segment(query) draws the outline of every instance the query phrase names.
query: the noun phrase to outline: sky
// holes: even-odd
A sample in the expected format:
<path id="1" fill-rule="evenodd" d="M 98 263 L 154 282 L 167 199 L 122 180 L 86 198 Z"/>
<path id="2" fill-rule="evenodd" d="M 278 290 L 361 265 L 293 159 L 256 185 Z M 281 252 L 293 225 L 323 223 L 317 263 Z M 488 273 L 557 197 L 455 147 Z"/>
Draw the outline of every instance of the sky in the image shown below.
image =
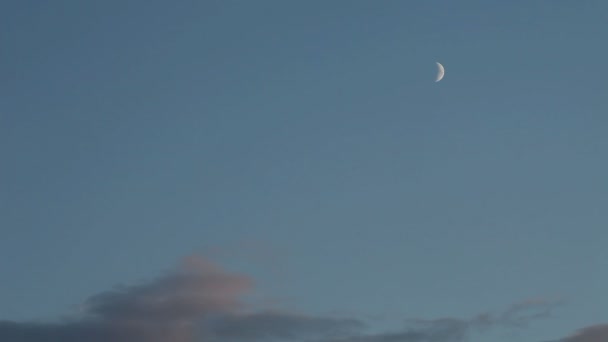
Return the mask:
<path id="1" fill-rule="evenodd" d="M 0 6 L 0 341 L 239 342 L 252 341 L 385 342 L 515 341 L 595 342 L 608 340 L 608 214 L 608 158 L 608 89 L 602 64 L 608 57 L 608 2 L 600 0 L 506 1 L 401 1 L 157 0 L 57 1 L 3 0 Z M 445 66 L 445 79 L 435 83 L 437 61 Z"/>

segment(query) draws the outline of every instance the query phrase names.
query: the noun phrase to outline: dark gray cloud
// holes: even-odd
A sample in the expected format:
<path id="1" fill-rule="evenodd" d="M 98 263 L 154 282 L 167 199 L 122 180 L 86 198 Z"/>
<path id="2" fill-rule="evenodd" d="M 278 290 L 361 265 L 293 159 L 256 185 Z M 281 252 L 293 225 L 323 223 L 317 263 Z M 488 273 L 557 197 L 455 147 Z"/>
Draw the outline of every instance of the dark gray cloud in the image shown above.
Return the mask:
<path id="1" fill-rule="evenodd" d="M 61 324 L 48 324 L 26 323 L 0 322 L 0 341 L 23 342 L 118 342 L 187 342 L 192 341 L 188 331 L 177 326 L 128 323 L 116 323 L 112 324 L 83 321 L 79 322 L 68 322 Z"/>
<path id="2" fill-rule="evenodd" d="M 299 338 L 314 338 L 337 337 L 354 332 L 363 325 L 358 320 L 315 317 L 282 312 L 245 313 L 245 307 L 241 297 L 251 289 L 251 281 L 246 277 L 229 273 L 202 259 L 194 257 L 185 260 L 178 269 L 148 283 L 134 286 L 124 286 L 93 296 L 85 301 L 83 315 L 75 320 L 58 323 L 32 323 L 0 322 L 0 341 L 26 342 L 178 342 L 268 340 L 291 340 Z"/>
<path id="3" fill-rule="evenodd" d="M 155 280 L 143 285 L 121 287 L 93 296 L 85 302 L 83 317 L 73 321 L 52 324 L 0 322 L 0 341 L 23 342 L 95 342 L 100 341 L 127 342 L 193 342 L 193 328 L 201 320 L 213 315 L 232 314 L 237 312 L 242 305 L 240 298 L 252 285 L 247 277 L 228 273 L 204 260 L 192 257 L 185 260 L 178 269 Z"/>
<path id="4" fill-rule="evenodd" d="M 185 260 L 178 269 L 147 283 L 133 286 L 123 286 L 91 297 L 84 302 L 82 315 L 73 320 L 56 323 L 0 322 L 0 341 L 23 342 L 209 342 L 282 341 L 353 342 L 463 342 L 473 333 L 496 327 L 524 327 L 532 320 L 547 317 L 554 303 L 539 300 L 519 303 L 497 314 L 484 313 L 470 319 L 446 318 L 427 320 L 422 319 L 408 320 L 403 328 L 395 332 L 370 334 L 366 332 L 364 323 L 359 319 L 312 316 L 280 311 L 255 311 L 245 305 L 242 298 L 251 288 L 251 282 L 247 277 L 229 273 L 202 259 L 194 257 Z M 585 336 L 595 336 L 592 330 L 582 332 L 562 342 L 596 342 Z"/>
<path id="5" fill-rule="evenodd" d="M 608 323 L 604 324 L 593 325 L 582 329 L 571 336 L 563 339 L 559 340 L 559 342 L 604 342 L 608 341 Z"/>
<path id="6" fill-rule="evenodd" d="M 287 341 L 299 339 L 316 340 L 345 337 L 359 332 L 365 327 L 361 321 L 354 319 L 335 318 L 327 317 L 318 317 L 282 312 L 263 312 L 247 315 L 239 315 L 228 317 L 223 317 L 215 322 L 206 329 L 209 337 L 216 341 L 255 341 L 259 340 L 268 341 L 276 340 Z"/>

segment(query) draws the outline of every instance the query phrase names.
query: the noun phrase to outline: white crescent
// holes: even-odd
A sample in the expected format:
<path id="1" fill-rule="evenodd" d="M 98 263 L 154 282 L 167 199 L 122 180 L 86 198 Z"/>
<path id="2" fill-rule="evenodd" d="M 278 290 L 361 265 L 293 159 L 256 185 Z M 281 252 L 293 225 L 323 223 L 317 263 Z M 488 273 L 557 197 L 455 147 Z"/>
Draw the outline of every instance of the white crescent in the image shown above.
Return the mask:
<path id="1" fill-rule="evenodd" d="M 438 82 L 442 80 L 444 76 L 445 72 L 443 65 L 438 62 L 436 62 L 438 69 L 438 71 L 435 82 Z"/>

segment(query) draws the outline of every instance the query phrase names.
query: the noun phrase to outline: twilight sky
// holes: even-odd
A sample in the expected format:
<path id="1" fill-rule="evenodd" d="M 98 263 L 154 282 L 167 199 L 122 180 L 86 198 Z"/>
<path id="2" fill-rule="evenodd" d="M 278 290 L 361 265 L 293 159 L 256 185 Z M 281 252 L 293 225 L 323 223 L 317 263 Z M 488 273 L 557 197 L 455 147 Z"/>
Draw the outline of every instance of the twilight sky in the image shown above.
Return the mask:
<path id="1" fill-rule="evenodd" d="M 503 1 L 411 1 L 157 0 L 55 1 L 3 0 L 0 6 L 0 339 L 21 342 L 87 341 L 172 342 L 316 341 L 321 342 L 546 342 L 604 342 L 608 340 L 608 157 L 608 91 L 603 64 L 608 58 L 608 2 L 603 0 Z M 445 79 L 435 84 L 436 60 L 446 67 Z"/>

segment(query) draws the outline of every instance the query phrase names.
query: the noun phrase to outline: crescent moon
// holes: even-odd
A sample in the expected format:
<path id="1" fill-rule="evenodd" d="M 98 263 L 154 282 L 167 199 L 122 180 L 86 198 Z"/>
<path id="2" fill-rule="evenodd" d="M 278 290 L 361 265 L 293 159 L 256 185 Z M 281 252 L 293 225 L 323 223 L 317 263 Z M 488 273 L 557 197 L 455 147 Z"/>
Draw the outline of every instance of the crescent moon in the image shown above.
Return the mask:
<path id="1" fill-rule="evenodd" d="M 435 82 L 438 82 L 442 80 L 444 76 L 445 72 L 443 65 L 438 62 L 436 62 L 438 69 L 438 71 Z"/>

